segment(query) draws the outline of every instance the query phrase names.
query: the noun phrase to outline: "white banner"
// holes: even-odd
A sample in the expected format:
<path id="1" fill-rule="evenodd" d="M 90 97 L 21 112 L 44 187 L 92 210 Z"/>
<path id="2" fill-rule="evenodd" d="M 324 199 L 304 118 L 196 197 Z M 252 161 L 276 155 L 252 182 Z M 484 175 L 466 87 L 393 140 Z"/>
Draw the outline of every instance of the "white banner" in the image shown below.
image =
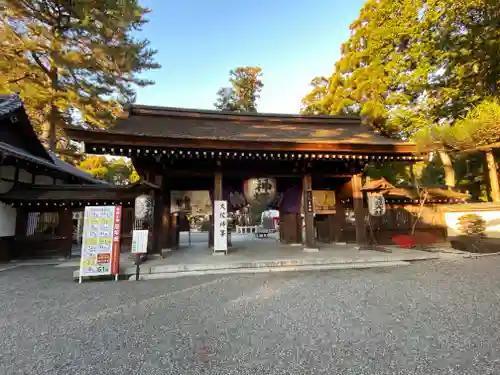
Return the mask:
<path id="1" fill-rule="evenodd" d="M 131 253 L 136 254 L 142 254 L 147 253 L 148 234 L 149 230 L 133 230 L 132 235 L 132 240 Z"/>
<path id="2" fill-rule="evenodd" d="M 89 206 L 85 207 L 80 268 L 80 277 L 85 276 L 92 276 L 118 274 L 119 249 L 121 229 L 121 206 Z"/>
<path id="3" fill-rule="evenodd" d="M 227 201 L 223 200 L 218 201 L 214 201 L 214 251 L 227 251 L 228 241 L 227 229 L 228 231 L 228 220 Z"/>

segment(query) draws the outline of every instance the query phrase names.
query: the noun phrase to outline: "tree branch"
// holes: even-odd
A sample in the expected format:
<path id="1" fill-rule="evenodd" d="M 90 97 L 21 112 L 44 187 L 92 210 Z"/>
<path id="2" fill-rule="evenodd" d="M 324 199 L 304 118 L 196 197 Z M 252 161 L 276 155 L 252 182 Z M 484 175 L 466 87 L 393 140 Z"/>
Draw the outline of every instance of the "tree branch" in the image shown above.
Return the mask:
<path id="1" fill-rule="evenodd" d="M 50 76 L 51 75 L 51 71 L 46 67 L 35 52 L 31 52 L 31 55 L 38 65 L 46 74 Z"/>

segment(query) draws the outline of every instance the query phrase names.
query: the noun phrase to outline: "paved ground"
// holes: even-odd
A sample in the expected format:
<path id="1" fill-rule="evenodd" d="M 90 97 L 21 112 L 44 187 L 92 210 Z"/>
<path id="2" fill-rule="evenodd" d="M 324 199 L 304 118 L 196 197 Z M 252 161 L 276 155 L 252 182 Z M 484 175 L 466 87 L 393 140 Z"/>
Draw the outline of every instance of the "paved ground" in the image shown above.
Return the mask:
<path id="1" fill-rule="evenodd" d="M 143 282 L 91 282 L 80 285 L 68 280 L 67 269 L 50 266 L 20 267 L 0 272 L 0 374 L 135 374 L 414 374 L 500 374 L 500 256 L 474 260 L 444 261 L 425 261 L 401 269 L 265 274 L 223 277 L 184 278 Z"/>
<path id="2" fill-rule="evenodd" d="M 390 246 L 392 252 L 385 252 L 366 250 L 359 251 L 354 244 L 328 244 L 318 243 L 320 251 L 310 252 L 305 252 L 302 245 L 296 246 L 279 243 L 272 233 L 269 238 L 259 239 L 251 234 L 233 234 L 233 244 L 227 256 L 214 256 L 212 250 L 208 248 L 207 241 L 193 242 L 190 247 L 187 242 L 181 242 L 181 248 L 170 253 L 164 258 L 158 257 L 147 261 L 140 266 L 140 274 L 147 278 L 150 274 L 154 274 L 153 278 L 168 276 L 168 277 L 192 274 L 198 275 L 203 274 L 241 272 L 246 273 L 248 268 L 258 268 L 266 273 L 270 269 L 276 270 L 278 266 L 285 266 L 292 267 L 298 266 L 327 267 L 334 265 L 356 264 L 352 267 L 357 268 L 361 263 L 396 262 L 439 258 L 439 254 L 412 249 L 404 249 L 394 246 Z M 135 258 L 129 253 L 122 253 L 120 257 L 120 274 L 125 275 L 136 275 Z M 73 278 L 79 278 L 79 260 L 75 259 L 68 262 L 64 262 L 61 266 L 74 268 Z M 207 233 L 192 233 L 202 238 Z"/>

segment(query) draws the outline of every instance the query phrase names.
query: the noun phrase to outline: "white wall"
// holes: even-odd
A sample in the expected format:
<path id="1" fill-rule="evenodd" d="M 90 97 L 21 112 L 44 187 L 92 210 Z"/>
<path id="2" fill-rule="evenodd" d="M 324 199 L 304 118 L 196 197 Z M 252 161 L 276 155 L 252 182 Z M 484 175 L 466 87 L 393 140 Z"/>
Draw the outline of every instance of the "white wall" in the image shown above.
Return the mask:
<path id="1" fill-rule="evenodd" d="M 500 211 L 469 211 L 465 212 L 445 212 L 445 221 L 447 226 L 448 236 L 459 236 L 460 234 L 458 227 L 458 219 L 462 216 L 468 214 L 475 214 L 481 216 L 486 222 L 487 229 L 485 233 L 488 237 L 495 238 L 500 238 Z"/>
<path id="2" fill-rule="evenodd" d="M 14 208 L 1 202 L 0 203 L 0 237 L 4 237 L 11 236 L 15 235 L 16 219 L 17 210 Z"/>

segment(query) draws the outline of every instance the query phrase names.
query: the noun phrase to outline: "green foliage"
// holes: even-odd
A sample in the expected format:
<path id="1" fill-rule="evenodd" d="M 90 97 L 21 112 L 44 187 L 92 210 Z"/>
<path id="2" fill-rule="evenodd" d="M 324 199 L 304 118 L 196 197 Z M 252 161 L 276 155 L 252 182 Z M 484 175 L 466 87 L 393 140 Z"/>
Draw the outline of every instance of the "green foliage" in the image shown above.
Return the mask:
<path id="1" fill-rule="evenodd" d="M 342 45 L 340 59 L 335 65 L 335 72 L 326 80 L 313 80 L 313 90 L 304 100 L 303 113 L 329 114 L 358 113 L 369 118 L 371 125 L 382 133 L 405 139 L 409 138 L 416 130 L 435 124 L 452 124 L 486 96 L 497 96 L 500 89 L 500 35 L 498 31 L 498 20 L 500 16 L 500 2 L 481 0 L 402 0 L 397 2 L 390 0 L 368 0 L 360 12 L 358 19 L 351 24 L 351 35 L 348 41 Z"/>
<path id="2" fill-rule="evenodd" d="M 474 149 L 476 147 L 489 145 L 500 142 L 500 101 L 495 98 L 485 100 L 471 110 L 465 117 L 458 120 L 453 127 L 447 145 L 451 148 L 458 150 Z"/>
<path id="3" fill-rule="evenodd" d="M 319 115 L 323 114 L 328 113 L 328 104 L 326 101 L 329 90 L 329 79 L 325 77 L 321 76 L 319 77 L 315 77 L 311 82 L 312 90 L 307 96 L 303 98 L 302 103 L 302 108 L 301 112 L 306 115 Z"/>
<path id="4" fill-rule="evenodd" d="M 413 137 L 413 139 L 421 150 L 439 150 L 462 151 L 488 145 L 494 144 L 500 142 L 500 101 L 496 98 L 488 98 L 476 105 L 463 117 L 456 120 L 453 125 L 449 124 L 438 125 L 433 124 L 419 130 Z"/>
<path id="5" fill-rule="evenodd" d="M 475 236 L 479 237 L 484 236 L 484 232 L 486 231 L 486 221 L 480 216 L 476 214 L 467 214 L 458 218 L 458 224 L 459 230 L 462 235 L 469 236 Z"/>
<path id="6" fill-rule="evenodd" d="M 139 181 L 139 176 L 133 167 L 132 163 L 123 158 L 115 159 L 109 159 L 103 156 L 88 156 L 76 166 L 91 174 L 95 177 L 117 185 L 125 185 Z"/>
<path id="7" fill-rule="evenodd" d="M 149 49 L 149 41 L 135 39 L 131 33 L 139 30 L 146 22 L 145 15 L 150 11 L 140 6 L 137 0 L 103 0 L 99 1 L 77 0 L 68 1 L 52 0 L 5 0 L 0 16 L 0 92 L 15 92 L 20 94 L 36 129 L 48 143 L 53 151 L 56 147 L 56 137 L 64 125 L 76 120 L 93 127 L 108 127 L 120 111 L 123 103 L 133 101 L 136 87 L 146 86 L 154 83 L 138 76 L 142 71 L 160 67 L 152 60 L 156 51 Z"/>
<path id="8" fill-rule="evenodd" d="M 239 67 L 229 72 L 231 86 L 221 88 L 217 93 L 217 100 L 214 105 L 217 110 L 224 111 L 247 112 L 257 112 L 257 101 L 260 97 L 260 93 L 264 85 L 261 80 L 262 76 L 261 68 L 257 67 Z"/>
<path id="9" fill-rule="evenodd" d="M 385 178 L 389 182 L 395 185 L 401 184 L 408 181 L 411 181 L 411 175 L 408 169 L 404 163 L 392 162 L 381 162 L 383 163 L 372 164 L 368 165 L 366 171 L 365 175 L 373 180 L 377 180 L 381 178 Z"/>

